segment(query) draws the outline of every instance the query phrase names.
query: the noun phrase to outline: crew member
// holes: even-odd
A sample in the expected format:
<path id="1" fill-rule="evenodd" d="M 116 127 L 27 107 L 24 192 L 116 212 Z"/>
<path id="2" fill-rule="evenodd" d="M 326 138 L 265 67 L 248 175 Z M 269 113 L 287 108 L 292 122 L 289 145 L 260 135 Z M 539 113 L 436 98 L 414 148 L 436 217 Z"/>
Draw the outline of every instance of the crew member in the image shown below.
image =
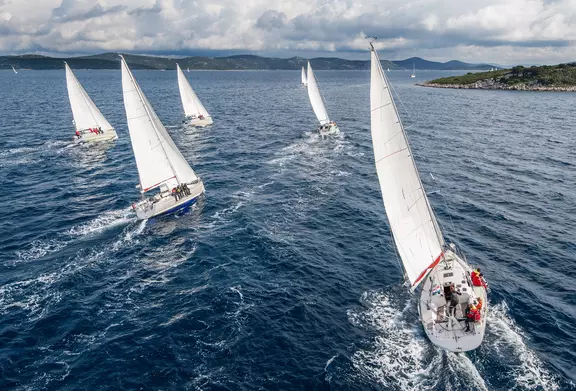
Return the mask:
<path id="1" fill-rule="evenodd" d="M 487 289 L 487 286 L 482 274 L 480 268 L 476 268 L 478 269 L 473 270 L 471 274 L 471 278 L 473 286 L 482 286 Z"/>
<path id="2" fill-rule="evenodd" d="M 459 303 L 458 295 L 461 295 L 461 292 L 457 291 L 454 286 L 454 284 L 450 285 L 450 290 L 446 298 L 447 302 L 449 302 L 448 312 L 450 316 L 455 316 L 456 312 L 456 308 Z"/>
<path id="3" fill-rule="evenodd" d="M 174 197 L 176 202 L 177 200 L 178 202 L 178 196 L 176 187 L 175 186 L 172 190 L 172 194 Z"/>
<path id="4" fill-rule="evenodd" d="M 477 307 L 470 303 L 468 309 L 467 308 L 466 318 L 465 323 L 466 321 L 466 328 L 465 332 L 469 332 L 470 330 L 470 323 L 472 323 L 479 322 L 481 318 L 480 312 L 477 308 Z"/>

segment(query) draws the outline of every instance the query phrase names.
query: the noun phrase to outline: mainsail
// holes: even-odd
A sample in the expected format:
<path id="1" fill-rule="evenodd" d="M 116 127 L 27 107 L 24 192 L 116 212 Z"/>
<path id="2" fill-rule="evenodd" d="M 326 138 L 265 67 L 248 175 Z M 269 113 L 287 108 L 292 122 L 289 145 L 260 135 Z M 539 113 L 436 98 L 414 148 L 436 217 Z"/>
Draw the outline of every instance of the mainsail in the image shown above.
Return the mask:
<path id="1" fill-rule="evenodd" d="M 141 191 L 145 192 L 155 188 L 166 182 L 175 183 L 190 183 L 198 178 L 176 146 L 158 117 L 154 111 L 134 78 L 123 57 L 121 57 L 122 83 L 124 102 L 130 136 L 139 174 Z"/>
<path id="2" fill-rule="evenodd" d="M 324 125 L 330 122 L 330 120 L 323 101 L 318 87 L 317 81 L 313 72 L 310 62 L 308 62 L 307 75 L 307 83 L 309 97 L 314 111 L 321 125 Z"/>
<path id="3" fill-rule="evenodd" d="M 386 213 L 396 246 L 413 289 L 417 286 L 427 272 L 439 262 L 442 255 L 444 241 L 433 212 L 426 195 L 409 146 L 405 132 L 392 97 L 388 81 L 375 50 L 371 49 L 371 77 L 370 92 L 371 114 L 371 129 L 376 166 Z"/>
<path id="4" fill-rule="evenodd" d="M 307 79 L 306 72 L 304 68 L 305 67 L 302 67 L 301 72 L 301 83 L 304 85 L 308 84 L 307 83 Z"/>
<path id="5" fill-rule="evenodd" d="M 68 94 L 74 119 L 75 126 L 77 131 L 100 127 L 104 131 L 113 129 L 113 128 L 100 111 L 88 95 L 71 70 L 67 63 L 65 62 L 66 77 Z"/>
<path id="6" fill-rule="evenodd" d="M 178 84 L 181 98 L 184 110 L 186 116 L 197 116 L 201 115 L 206 118 L 211 117 L 192 88 L 186 77 L 183 73 L 181 69 L 177 63 L 177 68 Z"/>

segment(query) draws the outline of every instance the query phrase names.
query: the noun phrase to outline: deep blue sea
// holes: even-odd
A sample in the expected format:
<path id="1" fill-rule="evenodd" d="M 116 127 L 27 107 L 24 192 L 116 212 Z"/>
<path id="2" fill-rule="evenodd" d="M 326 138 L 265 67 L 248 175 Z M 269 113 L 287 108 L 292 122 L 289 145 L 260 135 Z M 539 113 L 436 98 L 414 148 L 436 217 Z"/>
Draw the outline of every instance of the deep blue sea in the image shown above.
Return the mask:
<path id="1" fill-rule="evenodd" d="M 395 71 L 388 74 L 403 103 L 400 107 L 421 175 L 446 237 L 460 246 L 471 264 L 481 267 L 491 286 L 487 336 L 478 350 L 465 354 L 446 353 L 430 345 L 417 319 L 416 298 L 407 291 L 391 238 L 376 177 L 369 126 L 369 71 L 316 71 L 328 111 L 341 128 L 342 135 L 324 140 L 315 135 L 316 121 L 298 71 L 191 72 L 186 74 L 214 119 L 213 127 L 197 129 L 185 127 L 174 71 L 134 71 L 135 77 L 182 152 L 205 182 L 206 196 L 188 213 L 139 223 L 129 207 L 138 197 L 138 178 L 127 129 L 119 71 L 76 71 L 77 77 L 118 132 L 118 142 L 87 147 L 70 145 L 73 129 L 64 71 L 30 71 L 0 72 L 0 166 L 2 223 L 0 227 L 0 390 L 576 390 L 576 115 L 576 93 L 455 90 L 417 87 L 413 83 L 459 72 L 419 72 L 416 80 L 408 78 L 409 72 Z"/>

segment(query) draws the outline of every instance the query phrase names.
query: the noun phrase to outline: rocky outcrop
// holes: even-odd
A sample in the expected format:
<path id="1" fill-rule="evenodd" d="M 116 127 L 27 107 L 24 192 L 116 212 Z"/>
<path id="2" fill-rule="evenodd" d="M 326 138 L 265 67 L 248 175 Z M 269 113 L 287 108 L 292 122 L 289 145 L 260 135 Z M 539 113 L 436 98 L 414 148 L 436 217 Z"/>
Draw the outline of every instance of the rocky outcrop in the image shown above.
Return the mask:
<path id="1" fill-rule="evenodd" d="M 537 91 L 563 91 L 576 92 L 576 86 L 556 86 L 544 85 L 537 83 L 521 83 L 509 85 L 505 83 L 499 82 L 493 79 L 484 79 L 468 84 L 442 84 L 429 82 L 419 83 L 417 85 L 425 87 L 445 88 L 462 89 L 481 89 L 504 90 L 514 90 Z"/>

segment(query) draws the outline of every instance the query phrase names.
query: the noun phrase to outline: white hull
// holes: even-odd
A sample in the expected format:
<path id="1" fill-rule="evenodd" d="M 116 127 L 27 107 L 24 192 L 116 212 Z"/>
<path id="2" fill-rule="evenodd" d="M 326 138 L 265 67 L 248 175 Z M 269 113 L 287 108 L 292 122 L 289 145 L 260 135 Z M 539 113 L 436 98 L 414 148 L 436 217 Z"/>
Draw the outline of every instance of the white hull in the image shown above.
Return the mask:
<path id="1" fill-rule="evenodd" d="M 339 129 L 337 125 L 333 124 L 329 125 L 323 125 L 319 126 L 318 130 L 320 135 L 324 136 L 337 134 L 339 133 Z"/>
<path id="2" fill-rule="evenodd" d="M 188 117 L 185 122 L 190 125 L 192 126 L 199 127 L 205 127 L 213 124 L 213 121 L 211 117 L 209 117 L 202 119 Z"/>
<path id="3" fill-rule="evenodd" d="M 483 287 L 472 287 L 470 275 L 472 269 L 452 251 L 448 250 L 445 254 L 445 260 L 441 261 L 429 274 L 423 284 L 419 304 L 420 319 L 427 335 L 432 343 L 446 350 L 454 352 L 462 352 L 476 349 L 482 342 L 485 331 L 488 305 L 486 291 Z M 469 303 L 475 304 L 478 298 L 482 298 L 481 320 L 470 324 L 470 331 L 466 333 L 465 310 Z M 456 308 L 455 316 L 451 316 L 448 311 L 449 305 L 445 299 L 445 287 L 454 284 L 455 288 L 460 291 L 462 295 L 456 295 L 460 301 Z M 439 285 L 441 293 L 432 294 Z"/>
<path id="4" fill-rule="evenodd" d="M 202 181 L 198 179 L 198 182 L 193 184 L 188 184 L 188 188 L 190 189 L 190 195 L 184 196 L 178 200 L 169 192 L 158 194 L 153 197 L 149 197 L 133 205 L 135 211 L 138 219 L 142 220 L 151 218 L 159 215 L 173 213 L 194 203 L 200 195 L 204 193 L 205 189 Z"/>
<path id="5" fill-rule="evenodd" d="M 75 144 L 88 143 L 102 142 L 116 140 L 119 138 L 115 130 L 112 129 L 104 131 L 105 132 L 101 134 L 91 133 L 86 133 L 81 135 L 81 137 L 73 136 L 73 140 Z"/>

